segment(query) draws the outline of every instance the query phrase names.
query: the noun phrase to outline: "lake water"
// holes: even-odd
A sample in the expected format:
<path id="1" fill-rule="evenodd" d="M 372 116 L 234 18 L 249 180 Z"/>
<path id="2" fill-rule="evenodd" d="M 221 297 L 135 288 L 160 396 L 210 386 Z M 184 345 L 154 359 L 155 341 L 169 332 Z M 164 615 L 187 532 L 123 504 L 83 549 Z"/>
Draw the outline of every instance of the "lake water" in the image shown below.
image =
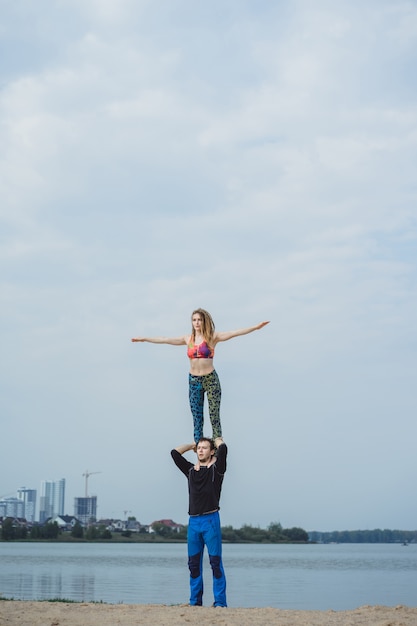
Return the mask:
<path id="1" fill-rule="evenodd" d="M 326 610 L 346 610 L 365 605 L 398 605 L 417 606 L 417 543 L 406 546 L 394 544 L 260 545 L 224 544 L 223 557 L 227 580 L 228 605 L 232 607 L 271 607 L 287 609 Z M 0 542 L 0 595 L 9 598 L 28 600 L 60 598 L 82 601 L 134 604 L 174 604 L 187 603 L 189 598 L 186 544 L 72 544 Z M 211 588 L 211 570 L 205 554 L 204 567 L 205 590 L 204 605 L 210 605 L 213 600 Z"/>

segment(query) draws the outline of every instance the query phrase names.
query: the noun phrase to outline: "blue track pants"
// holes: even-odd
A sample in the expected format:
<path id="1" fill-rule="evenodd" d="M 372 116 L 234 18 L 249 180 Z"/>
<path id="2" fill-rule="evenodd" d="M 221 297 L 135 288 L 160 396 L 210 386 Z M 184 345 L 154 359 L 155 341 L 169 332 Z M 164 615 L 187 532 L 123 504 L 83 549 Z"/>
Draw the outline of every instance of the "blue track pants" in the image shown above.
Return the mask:
<path id="1" fill-rule="evenodd" d="M 213 576 L 213 586 L 214 606 L 226 607 L 226 580 L 222 562 L 222 548 L 220 518 L 218 512 L 208 514 L 199 516 L 190 516 L 188 530 L 188 562 L 190 573 L 190 604 L 201 606 L 203 599 L 203 560 L 204 546 L 207 546 L 208 553 Z"/>

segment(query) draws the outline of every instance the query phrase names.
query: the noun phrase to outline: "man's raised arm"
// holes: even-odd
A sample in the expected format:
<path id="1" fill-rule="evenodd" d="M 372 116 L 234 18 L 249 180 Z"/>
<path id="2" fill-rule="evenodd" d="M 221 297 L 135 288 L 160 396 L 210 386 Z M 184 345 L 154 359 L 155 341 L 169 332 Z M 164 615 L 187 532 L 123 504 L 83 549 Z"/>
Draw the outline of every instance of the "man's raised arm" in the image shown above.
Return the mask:
<path id="1" fill-rule="evenodd" d="M 182 455 L 186 452 L 192 450 L 196 451 L 196 444 L 194 443 L 190 443 L 192 444 L 183 444 L 175 448 L 175 449 L 178 453 Z"/>

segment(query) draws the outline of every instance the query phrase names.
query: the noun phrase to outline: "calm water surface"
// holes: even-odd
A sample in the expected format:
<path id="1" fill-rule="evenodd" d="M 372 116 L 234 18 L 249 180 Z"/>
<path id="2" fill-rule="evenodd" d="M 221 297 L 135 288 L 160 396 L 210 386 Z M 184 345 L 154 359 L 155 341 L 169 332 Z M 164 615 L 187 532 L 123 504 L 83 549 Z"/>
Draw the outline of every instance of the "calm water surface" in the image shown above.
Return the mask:
<path id="1" fill-rule="evenodd" d="M 272 607 L 290 609 L 326 610 L 345 610 L 368 604 L 417 606 L 417 545 L 403 546 L 399 544 L 279 545 L 255 545 L 225 544 L 223 556 L 227 579 L 229 607 Z M 188 570 L 185 544 L 89 544 L 17 543 L 0 543 L 0 595 L 24 600 L 62 598 L 80 601 L 102 601 L 108 603 L 134 603 L 178 604 L 188 602 Z M 210 605 L 213 600 L 211 589 L 211 570 L 205 554 L 205 585 L 204 604 Z"/>

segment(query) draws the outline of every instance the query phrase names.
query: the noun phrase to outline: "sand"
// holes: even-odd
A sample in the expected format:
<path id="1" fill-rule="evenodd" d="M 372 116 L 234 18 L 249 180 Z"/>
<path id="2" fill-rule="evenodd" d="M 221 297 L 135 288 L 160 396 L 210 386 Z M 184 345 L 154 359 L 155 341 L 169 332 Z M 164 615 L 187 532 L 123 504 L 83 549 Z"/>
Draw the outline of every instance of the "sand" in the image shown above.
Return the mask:
<path id="1" fill-rule="evenodd" d="M 230 608 L 192 607 L 185 605 L 166 606 L 162 605 L 140 605 L 77 603 L 14 601 L 0 601 L 0 626 L 113 626 L 154 625 L 163 626 L 182 625 L 261 626 L 277 625 L 286 626 L 417 626 L 417 609 L 404 606 L 391 607 L 379 606 L 364 606 L 350 611 L 322 611 L 284 610 L 273 608 Z"/>

